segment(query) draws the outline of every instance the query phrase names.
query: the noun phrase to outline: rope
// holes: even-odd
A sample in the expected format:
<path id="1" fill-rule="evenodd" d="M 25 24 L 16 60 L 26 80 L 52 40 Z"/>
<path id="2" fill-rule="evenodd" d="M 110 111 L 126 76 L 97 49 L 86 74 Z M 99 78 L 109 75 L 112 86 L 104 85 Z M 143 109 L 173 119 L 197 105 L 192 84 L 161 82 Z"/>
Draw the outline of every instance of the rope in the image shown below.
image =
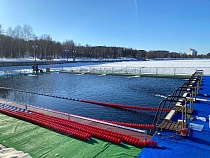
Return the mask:
<path id="1" fill-rule="evenodd" d="M 41 93 L 33 92 L 22 90 L 10 88 L 4 87 L 0 87 L 0 89 L 4 89 L 16 91 L 21 92 L 34 94 L 46 96 L 51 97 L 63 99 L 69 100 L 82 102 L 98 105 L 110 107 L 116 108 L 127 109 L 134 109 L 141 110 L 152 111 L 156 111 L 160 110 L 166 112 L 170 112 L 170 108 L 160 108 L 162 109 L 152 107 L 142 106 L 135 106 L 119 104 L 115 104 L 103 102 L 99 102 L 88 100 L 86 100 L 71 98 L 58 96 L 46 94 Z"/>

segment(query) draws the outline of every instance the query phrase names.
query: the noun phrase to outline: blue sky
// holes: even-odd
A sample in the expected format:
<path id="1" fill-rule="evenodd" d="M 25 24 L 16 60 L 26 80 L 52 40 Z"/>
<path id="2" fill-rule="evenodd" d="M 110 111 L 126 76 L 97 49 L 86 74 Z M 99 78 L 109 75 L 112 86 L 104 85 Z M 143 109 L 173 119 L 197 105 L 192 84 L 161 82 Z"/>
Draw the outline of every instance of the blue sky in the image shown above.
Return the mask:
<path id="1" fill-rule="evenodd" d="M 68 39 L 73 39 L 77 44 L 80 43 L 82 45 L 89 44 L 93 46 L 100 45 L 126 47 L 131 47 L 135 49 L 154 50 L 165 50 L 179 52 L 188 52 L 189 48 L 193 48 L 197 50 L 199 54 L 206 54 L 210 52 L 210 0 L 0 0 L 0 23 L 6 31 L 9 26 L 13 27 L 20 25 L 28 24 L 33 28 L 34 32 L 37 36 L 44 34 L 50 34 L 53 40 L 62 42 Z"/>

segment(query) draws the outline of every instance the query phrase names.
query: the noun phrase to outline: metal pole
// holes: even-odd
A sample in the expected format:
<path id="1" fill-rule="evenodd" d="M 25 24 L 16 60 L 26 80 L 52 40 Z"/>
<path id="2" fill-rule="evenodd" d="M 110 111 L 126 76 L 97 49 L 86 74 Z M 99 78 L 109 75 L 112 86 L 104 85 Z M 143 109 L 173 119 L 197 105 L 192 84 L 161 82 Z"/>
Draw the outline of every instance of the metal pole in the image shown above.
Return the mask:
<path id="1" fill-rule="evenodd" d="M 144 139 L 146 142 L 147 138 L 147 130 L 145 130 L 145 135 Z"/>

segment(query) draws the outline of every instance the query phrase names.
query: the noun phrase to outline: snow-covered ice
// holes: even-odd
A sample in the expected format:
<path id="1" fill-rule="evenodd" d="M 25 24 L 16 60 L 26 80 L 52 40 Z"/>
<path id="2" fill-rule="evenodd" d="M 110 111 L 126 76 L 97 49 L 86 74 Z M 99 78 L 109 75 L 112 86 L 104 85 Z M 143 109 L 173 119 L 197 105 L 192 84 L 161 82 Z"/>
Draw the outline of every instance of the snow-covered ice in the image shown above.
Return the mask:
<path id="1" fill-rule="evenodd" d="M 204 75 L 210 75 L 210 59 L 206 59 L 174 60 L 155 60 L 141 61 L 133 60 L 110 62 L 93 62 L 97 60 L 95 59 L 86 59 L 86 62 L 84 62 L 80 59 L 76 59 L 77 62 L 75 63 L 58 64 L 53 66 L 48 66 L 53 70 L 79 71 L 80 72 L 94 72 L 115 73 L 130 73 L 139 74 L 143 73 L 162 74 L 192 74 L 197 70 L 204 70 Z M 0 63 L 2 61 L 13 61 L 20 62 L 27 61 L 31 61 L 34 59 L 0 59 Z M 31 71 L 31 67 L 26 68 L 20 70 L 24 72 L 29 72 Z M 57 61 L 60 60 L 66 60 L 64 59 L 56 59 Z M 12 69 L 8 67 L 4 69 Z M 2 70 L 0 74 L 4 73 Z M 43 67 L 40 66 L 42 69 Z"/>
<path id="2" fill-rule="evenodd" d="M 99 64 L 95 65 L 87 65 L 83 66 L 81 65 L 77 67 L 63 67 L 63 70 L 72 71 L 96 72 L 115 73 L 128 73 L 141 74 L 145 73 L 160 74 L 192 74 L 197 70 L 204 70 L 204 74 L 206 75 L 210 75 L 210 60 L 200 60 L 196 59 L 198 60 L 159 60 L 139 61 L 132 61 L 112 62 L 103 62 Z"/>

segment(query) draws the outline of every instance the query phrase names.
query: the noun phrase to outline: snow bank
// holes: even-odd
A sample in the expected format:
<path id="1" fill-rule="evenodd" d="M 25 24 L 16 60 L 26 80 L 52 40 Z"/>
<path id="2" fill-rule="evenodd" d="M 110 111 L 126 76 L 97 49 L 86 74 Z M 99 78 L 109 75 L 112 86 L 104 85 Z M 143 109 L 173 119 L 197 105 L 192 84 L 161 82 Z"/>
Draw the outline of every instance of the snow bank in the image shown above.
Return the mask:
<path id="1" fill-rule="evenodd" d="M 6 148 L 2 145 L 0 143 L 0 158 L 33 158 L 27 153 L 22 152 L 24 151 L 18 151 L 13 148 Z"/>

